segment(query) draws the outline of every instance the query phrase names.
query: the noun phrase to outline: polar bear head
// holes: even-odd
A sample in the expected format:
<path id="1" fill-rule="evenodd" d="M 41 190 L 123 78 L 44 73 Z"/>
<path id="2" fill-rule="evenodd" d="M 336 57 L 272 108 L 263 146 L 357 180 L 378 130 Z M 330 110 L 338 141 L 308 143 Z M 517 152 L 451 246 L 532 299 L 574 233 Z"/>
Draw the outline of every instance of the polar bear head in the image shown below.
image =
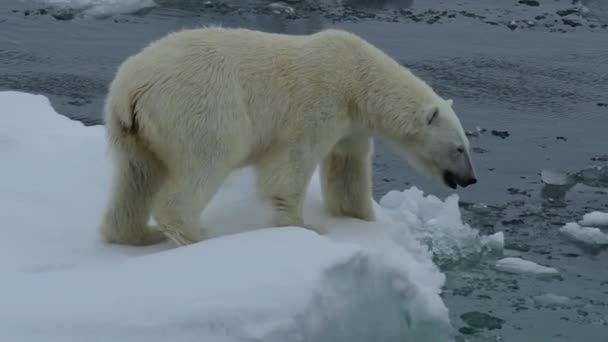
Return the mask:
<path id="1" fill-rule="evenodd" d="M 458 186 L 465 187 L 476 183 L 477 179 L 471 158 L 468 140 L 459 119 L 452 108 L 452 100 L 444 100 L 439 98 L 433 104 L 422 107 L 422 120 L 418 123 L 424 126 L 415 142 L 406 148 L 408 158 L 412 165 L 421 172 L 441 179 L 449 187 L 454 189 Z"/>

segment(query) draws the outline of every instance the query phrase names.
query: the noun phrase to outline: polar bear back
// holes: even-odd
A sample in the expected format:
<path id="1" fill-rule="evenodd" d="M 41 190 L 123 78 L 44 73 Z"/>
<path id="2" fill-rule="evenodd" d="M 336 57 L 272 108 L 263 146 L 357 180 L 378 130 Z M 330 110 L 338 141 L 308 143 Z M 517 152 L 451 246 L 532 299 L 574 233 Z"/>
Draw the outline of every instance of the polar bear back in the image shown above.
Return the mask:
<path id="1" fill-rule="evenodd" d="M 354 86 L 356 47 L 364 42 L 346 32 L 330 30 L 307 36 L 299 36 L 257 32 L 244 29 L 226 29 L 213 27 L 175 32 L 149 45 L 139 53 L 129 58 L 120 68 L 112 92 L 128 92 L 132 89 L 145 89 L 139 112 L 141 122 L 148 125 L 150 130 L 155 130 L 154 125 L 173 125 L 168 120 L 183 120 L 185 113 L 192 111 L 184 109 L 182 113 L 175 113 L 176 108 L 190 107 L 202 115 L 208 115 L 229 120 L 235 125 L 240 125 L 240 139 L 247 139 L 261 150 L 284 139 L 301 139 L 305 133 L 310 140 L 316 137 L 310 133 L 326 130 L 335 134 L 348 129 L 349 87 Z M 121 85 L 130 88 L 121 90 Z"/>

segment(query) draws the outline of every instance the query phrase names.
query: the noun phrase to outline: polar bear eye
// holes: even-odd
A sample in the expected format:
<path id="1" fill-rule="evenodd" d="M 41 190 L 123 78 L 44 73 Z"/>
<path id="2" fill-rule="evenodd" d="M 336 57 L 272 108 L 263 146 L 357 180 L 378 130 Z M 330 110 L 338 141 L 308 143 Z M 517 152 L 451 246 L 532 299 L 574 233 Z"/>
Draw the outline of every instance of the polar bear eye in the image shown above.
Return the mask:
<path id="1" fill-rule="evenodd" d="M 458 153 L 464 153 L 464 148 L 462 147 L 458 147 L 457 150 Z"/>

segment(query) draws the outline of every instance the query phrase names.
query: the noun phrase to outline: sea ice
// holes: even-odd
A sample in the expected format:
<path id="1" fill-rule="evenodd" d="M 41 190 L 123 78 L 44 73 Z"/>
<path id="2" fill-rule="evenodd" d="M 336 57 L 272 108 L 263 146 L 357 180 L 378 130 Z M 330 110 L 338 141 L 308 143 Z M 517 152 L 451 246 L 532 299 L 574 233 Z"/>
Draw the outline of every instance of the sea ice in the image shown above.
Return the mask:
<path id="1" fill-rule="evenodd" d="M 568 184 L 568 178 L 566 174 L 550 170 L 542 170 L 541 173 L 541 178 L 544 183 L 550 185 L 564 185 Z"/>
<path id="2" fill-rule="evenodd" d="M 387 215 L 395 222 L 393 234 L 395 239 L 400 240 L 410 239 L 410 235 L 428 247 L 433 254 L 434 260 L 442 266 L 464 261 L 478 259 L 484 251 L 484 240 L 477 230 L 462 222 L 458 204 L 459 196 L 455 194 L 450 195 L 443 201 L 432 195 L 425 196 L 422 191 L 415 187 L 402 191 L 393 190 L 386 194 L 379 203 L 385 210 Z M 499 240 L 500 236 L 496 236 L 489 240 Z M 491 242 L 489 247 L 497 246 Z M 402 236 L 405 232 L 408 235 Z"/>
<path id="3" fill-rule="evenodd" d="M 432 259 L 456 263 L 463 259 L 480 257 L 484 250 L 502 248 L 502 234 L 486 237 L 461 221 L 457 195 L 450 196 L 445 201 L 414 188 L 390 193 L 374 206 L 379 218 L 378 222 L 328 217 L 323 211 L 318 173 L 312 179 L 304 206 L 304 219 L 312 225 L 324 228 L 328 233 L 324 236 L 299 227 L 271 227 L 271 210 L 255 196 L 255 174 L 248 167 L 231 174 L 203 213 L 202 218 L 211 231 L 211 239 L 186 247 L 177 248 L 169 242 L 147 247 L 130 247 L 103 244 L 98 237 L 97 228 L 108 196 L 111 168 L 103 126 L 88 127 L 55 113 L 46 97 L 9 91 L 0 93 L 0 161 L 0 213 L 3 223 L 0 245 L 0 341 L 164 341 L 168 340 L 191 341 L 210 340 L 223 342 L 280 341 L 402 341 L 406 340 L 449 341 L 452 330 L 447 309 L 440 295 L 446 278 Z"/>
<path id="4" fill-rule="evenodd" d="M 504 237 L 504 233 L 502 232 L 498 232 L 491 235 L 482 237 L 482 241 L 485 246 L 491 251 L 496 252 L 502 252 L 504 249 L 504 243 L 505 245 Z"/>
<path id="5" fill-rule="evenodd" d="M 566 308 L 580 305 L 580 302 L 572 299 L 566 296 L 556 295 L 552 293 L 546 293 L 541 295 L 535 296 L 532 299 L 535 304 L 548 307 L 561 307 Z"/>
<path id="6" fill-rule="evenodd" d="M 498 270 L 509 273 L 520 274 L 524 274 L 533 276 L 538 277 L 550 277 L 555 276 L 559 274 L 558 270 L 552 267 L 543 266 L 528 260 L 516 257 L 507 257 L 496 261 L 495 266 Z"/>
<path id="7" fill-rule="evenodd" d="M 585 226 L 608 226 L 608 213 L 604 212 L 595 211 L 591 212 L 590 212 L 583 215 L 583 219 L 579 221 L 579 224 Z"/>
<path id="8" fill-rule="evenodd" d="M 93 17 L 119 14 L 132 13 L 145 8 L 156 6 L 155 0 L 44 0 L 53 7 L 60 9 L 71 9 L 76 10 L 86 16 L 93 16 Z"/>
<path id="9" fill-rule="evenodd" d="M 290 6 L 283 2 L 273 2 L 268 5 L 268 8 L 272 10 L 275 14 L 283 13 L 291 15 L 295 14 L 295 10 Z"/>
<path id="10" fill-rule="evenodd" d="M 571 222 L 566 224 L 560 228 L 560 232 L 570 239 L 578 242 L 586 244 L 591 246 L 595 246 L 608 245 L 608 234 L 602 232 L 599 228 L 589 227 L 584 227 L 575 222 Z"/>

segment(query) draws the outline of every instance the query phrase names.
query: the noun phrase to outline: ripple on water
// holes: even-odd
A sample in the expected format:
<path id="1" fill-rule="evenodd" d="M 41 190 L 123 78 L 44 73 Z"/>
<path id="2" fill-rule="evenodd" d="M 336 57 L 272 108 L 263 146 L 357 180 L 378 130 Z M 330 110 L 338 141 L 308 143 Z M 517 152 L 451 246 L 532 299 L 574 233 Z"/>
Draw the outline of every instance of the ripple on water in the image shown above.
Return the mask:
<path id="1" fill-rule="evenodd" d="M 36 64 L 43 63 L 49 59 L 23 51 L 6 49 L 0 48 L 0 66 L 23 66 L 29 64 Z"/>
<path id="2" fill-rule="evenodd" d="M 87 98 L 95 94 L 105 93 L 107 88 L 106 82 L 96 78 L 73 74 L 61 74 L 46 72 L 23 72 L 21 73 L 12 73 L 0 74 L 0 86 L 8 88 L 27 92 L 49 94 L 79 99 Z"/>

